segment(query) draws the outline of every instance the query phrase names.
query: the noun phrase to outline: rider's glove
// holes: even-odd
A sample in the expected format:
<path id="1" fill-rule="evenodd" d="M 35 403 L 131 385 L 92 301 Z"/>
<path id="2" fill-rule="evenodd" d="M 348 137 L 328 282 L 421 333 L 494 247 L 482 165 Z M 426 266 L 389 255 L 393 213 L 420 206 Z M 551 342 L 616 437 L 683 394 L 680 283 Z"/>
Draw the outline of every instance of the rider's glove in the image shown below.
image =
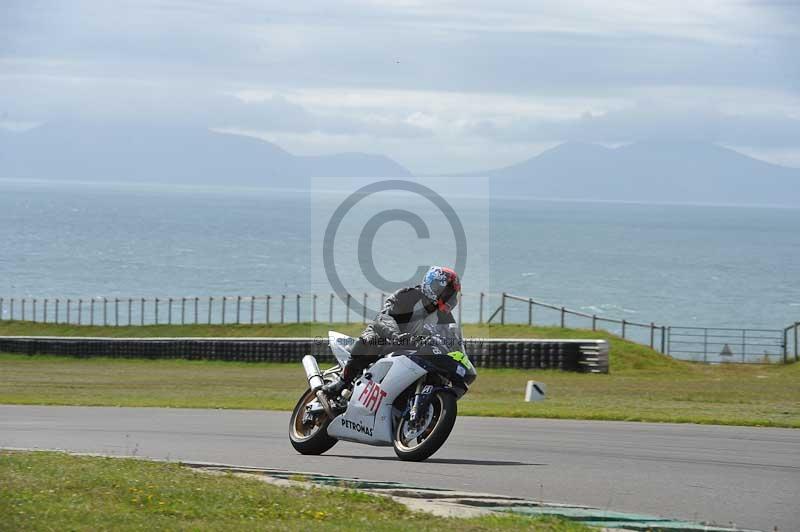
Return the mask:
<path id="1" fill-rule="evenodd" d="M 419 348 L 431 345 L 433 341 L 432 337 L 425 335 L 417 335 L 412 338 L 412 342 Z"/>
<path id="2" fill-rule="evenodd" d="M 413 340 L 413 336 L 409 333 L 395 333 L 392 338 L 392 343 L 398 345 L 409 345 Z"/>

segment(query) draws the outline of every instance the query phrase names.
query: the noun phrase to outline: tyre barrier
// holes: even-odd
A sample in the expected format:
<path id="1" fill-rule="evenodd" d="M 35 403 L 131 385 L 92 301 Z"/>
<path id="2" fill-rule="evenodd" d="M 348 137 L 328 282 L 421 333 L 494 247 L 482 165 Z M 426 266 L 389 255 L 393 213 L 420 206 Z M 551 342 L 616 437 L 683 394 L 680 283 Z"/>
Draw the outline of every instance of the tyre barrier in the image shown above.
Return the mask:
<path id="1" fill-rule="evenodd" d="M 313 354 L 321 363 L 334 363 L 334 358 L 329 350 L 327 338 L 129 338 L 0 336 L 0 352 L 32 355 L 43 354 L 84 358 L 95 357 L 124 358 L 210 360 L 257 362 L 299 362 L 307 354 Z M 589 373 L 609 373 L 608 342 L 603 340 L 479 339 L 465 339 L 466 347 L 470 360 L 478 368 L 556 369 Z"/>

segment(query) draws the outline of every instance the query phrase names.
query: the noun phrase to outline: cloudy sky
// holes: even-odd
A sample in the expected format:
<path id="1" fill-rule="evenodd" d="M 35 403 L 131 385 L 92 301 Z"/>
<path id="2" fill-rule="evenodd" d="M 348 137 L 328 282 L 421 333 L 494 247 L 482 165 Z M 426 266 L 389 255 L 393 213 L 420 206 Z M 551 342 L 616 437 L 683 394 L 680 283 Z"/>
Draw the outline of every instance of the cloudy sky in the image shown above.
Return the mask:
<path id="1" fill-rule="evenodd" d="M 263 0 L 133 2 L 5 0 L 0 7 L 0 126 L 17 131 L 46 122 L 85 120 L 123 125 L 132 121 L 210 128 L 262 137 L 300 155 L 358 151 L 387 154 L 416 173 L 479 170 L 518 162 L 562 141 L 579 140 L 613 145 L 646 138 L 713 141 L 779 164 L 800 166 L 800 1 L 703 0 L 650 2 L 627 0 L 509 2 L 407 0 L 270 2 Z"/>

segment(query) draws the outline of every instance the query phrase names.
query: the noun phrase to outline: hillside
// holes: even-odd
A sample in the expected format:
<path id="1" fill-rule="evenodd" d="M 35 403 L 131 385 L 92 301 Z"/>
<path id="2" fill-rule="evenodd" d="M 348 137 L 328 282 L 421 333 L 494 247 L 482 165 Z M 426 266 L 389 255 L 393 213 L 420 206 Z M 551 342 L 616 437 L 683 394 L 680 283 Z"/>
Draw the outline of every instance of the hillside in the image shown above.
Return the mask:
<path id="1" fill-rule="evenodd" d="M 595 144 L 564 143 L 518 164 L 473 175 L 489 175 L 499 194 L 511 189 L 517 194 L 549 198 L 728 204 L 754 204 L 800 206 L 800 170 L 778 166 L 749 157 L 730 149 L 707 143 L 648 141 L 635 143 L 611 149 Z"/>
<path id="2" fill-rule="evenodd" d="M 301 187 L 304 181 L 299 178 L 352 176 L 361 177 L 401 177 L 410 175 L 409 171 L 385 156 L 359 153 L 348 153 L 318 156 L 296 156 L 269 142 L 245 136 L 219 133 L 200 128 L 157 127 L 139 124 L 117 124 L 56 123 L 46 124 L 23 133 L 0 132 L 0 174 L 1 178 L 95 181 L 159 182 L 185 184 L 227 184 L 287 187 Z"/>
<path id="3" fill-rule="evenodd" d="M 155 182 L 204 185 L 232 184 L 236 185 L 305 188 L 309 177 L 409 177 L 411 172 L 383 154 L 345 153 L 314 156 L 297 156 L 270 142 L 250 137 L 215 132 L 201 128 L 144 125 L 140 123 L 106 124 L 60 122 L 48 124 L 20 133 L 0 130 L 0 178 L 95 181 Z M 527 160 L 506 167 L 461 175 L 490 177 L 494 194 L 551 198 L 658 202 L 800 206 L 800 169 L 782 167 L 752 158 L 730 149 L 708 143 L 658 141 L 651 139 L 615 148 L 583 143 L 564 143 Z"/>

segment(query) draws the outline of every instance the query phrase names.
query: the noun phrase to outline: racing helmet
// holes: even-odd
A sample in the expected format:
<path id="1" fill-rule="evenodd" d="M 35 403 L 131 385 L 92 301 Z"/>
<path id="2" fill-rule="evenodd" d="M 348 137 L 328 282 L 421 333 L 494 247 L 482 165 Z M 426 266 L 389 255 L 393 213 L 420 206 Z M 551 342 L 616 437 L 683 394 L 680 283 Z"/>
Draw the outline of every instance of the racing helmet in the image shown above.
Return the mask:
<path id="1" fill-rule="evenodd" d="M 459 276 L 453 269 L 439 266 L 432 266 L 425 275 L 421 287 L 422 292 L 425 298 L 430 302 L 436 305 L 439 311 L 444 312 L 449 312 L 457 305 L 458 297 L 461 287 Z"/>

